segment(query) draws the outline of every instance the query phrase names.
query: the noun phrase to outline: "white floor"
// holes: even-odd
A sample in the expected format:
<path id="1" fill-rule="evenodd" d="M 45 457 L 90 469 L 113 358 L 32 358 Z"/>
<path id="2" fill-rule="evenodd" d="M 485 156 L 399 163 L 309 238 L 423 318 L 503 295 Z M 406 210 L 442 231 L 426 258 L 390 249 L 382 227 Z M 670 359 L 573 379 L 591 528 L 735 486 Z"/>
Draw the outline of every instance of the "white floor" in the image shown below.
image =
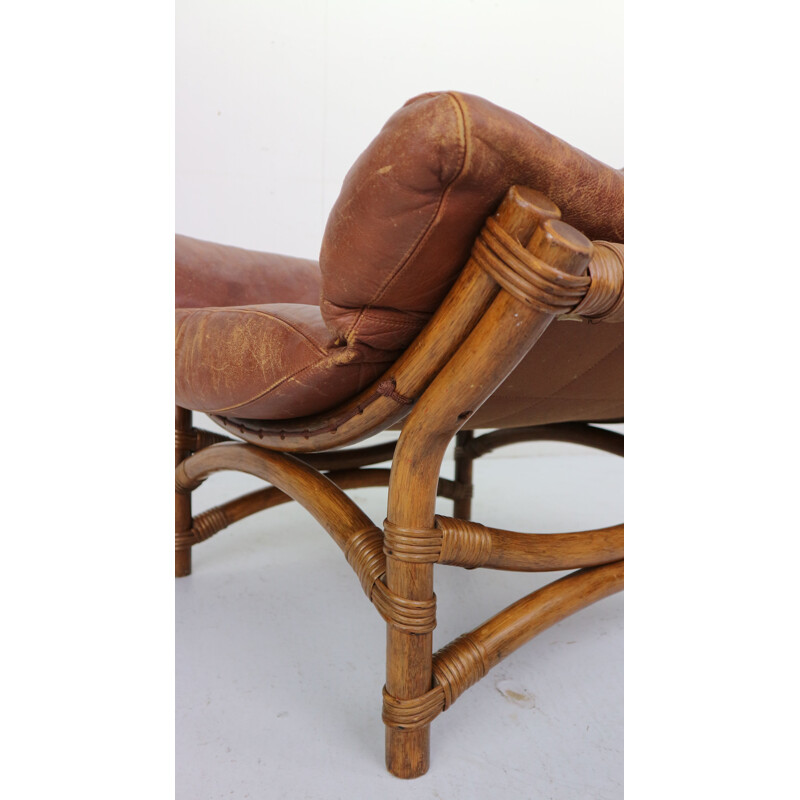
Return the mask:
<path id="1" fill-rule="evenodd" d="M 222 798 L 443 798 L 555 798 L 559 800 L 623 798 L 623 595 L 608 598 L 553 627 L 507 658 L 432 724 L 432 766 L 426 777 L 404 782 L 386 773 L 383 761 L 384 728 L 380 716 L 386 630 L 336 546 L 300 506 L 291 504 L 264 511 L 227 529 L 194 549 L 194 574 L 176 582 L 177 659 L 176 778 L 178 800 Z M 473 518 L 506 529 L 555 532 L 611 525 L 622 520 L 622 459 L 569 445 L 525 444 L 501 450 L 476 462 Z M 559 574 L 521 574 L 436 567 L 437 618 L 435 649 Z M 223 474 L 211 477 L 194 495 L 197 512 L 263 484 L 246 476 Z M 385 515 L 385 488 L 349 492 L 378 525 Z M 452 502 L 441 500 L 439 513 L 452 514 Z M 442 474 L 451 475 L 451 461 L 446 459 Z"/>

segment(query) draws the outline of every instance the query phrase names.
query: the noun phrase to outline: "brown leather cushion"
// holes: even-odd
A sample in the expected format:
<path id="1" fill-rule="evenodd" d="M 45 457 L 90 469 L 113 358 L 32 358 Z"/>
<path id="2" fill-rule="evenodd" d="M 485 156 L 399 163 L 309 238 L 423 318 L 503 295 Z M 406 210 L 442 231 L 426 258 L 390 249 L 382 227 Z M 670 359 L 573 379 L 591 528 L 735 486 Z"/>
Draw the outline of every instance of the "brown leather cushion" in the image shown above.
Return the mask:
<path id="1" fill-rule="evenodd" d="M 469 421 L 469 428 L 500 428 L 568 421 L 618 421 L 624 417 L 623 386 L 624 360 L 624 323 L 602 324 L 557 320 L 552 324 L 515 370 Z"/>
<path id="2" fill-rule="evenodd" d="M 477 97 L 455 93 L 421 94 L 395 113 L 350 170 L 328 220 L 320 255 L 323 301 L 322 314 L 332 331 L 351 346 L 361 341 L 381 348 L 388 332 L 393 347 L 407 345 L 422 325 L 397 327 L 417 315 L 425 317 L 438 306 L 465 263 L 478 232 L 510 186 L 517 183 L 542 191 L 560 207 L 563 219 L 593 239 L 624 241 L 623 203 L 624 187 L 623 175 L 514 114 Z"/>
<path id="3" fill-rule="evenodd" d="M 196 308 L 212 306 L 236 306 L 271 302 L 319 305 L 321 277 L 318 262 L 287 256 L 251 251 L 240 248 L 197 240 L 186 236 L 175 235 L 176 308 Z"/>
<path id="4" fill-rule="evenodd" d="M 466 260 L 478 230 L 511 184 L 520 183 L 543 191 L 560 206 L 564 219 L 594 238 L 623 242 L 623 175 L 511 113 L 472 96 L 445 92 L 416 97 L 395 114 L 350 170 L 329 218 L 320 255 L 321 285 L 312 261 L 249 252 L 188 240 L 175 240 L 178 277 L 176 324 L 176 402 L 184 407 L 253 419 L 284 419 L 331 409 L 374 380 L 414 338 L 449 289 Z M 473 419 L 472 424 L 528 425 L 528 419 L 610 419 L 622 416 L 622 326 L 557 321 L 506 383 Z M 321 307 L 313 308 L 309 294 L 321 286 Z"/>

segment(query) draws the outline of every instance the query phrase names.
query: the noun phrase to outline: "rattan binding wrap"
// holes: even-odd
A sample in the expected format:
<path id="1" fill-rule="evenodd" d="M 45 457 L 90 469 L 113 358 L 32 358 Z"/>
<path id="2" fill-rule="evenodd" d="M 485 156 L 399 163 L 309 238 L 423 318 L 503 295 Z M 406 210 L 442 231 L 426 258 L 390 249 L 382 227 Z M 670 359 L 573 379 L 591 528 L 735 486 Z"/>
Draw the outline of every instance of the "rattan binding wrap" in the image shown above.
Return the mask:
<path id="1" fill-rule="evenodd" d="M 396 526 L 387 519 L 384 523 L 384 554 L 406 561 L 422 563 L 434 563 L 438 561 L 442 545 L 442 533 L 436 529 L 413 529 Z"/>
<path id="2" fill-rule="evenodd" d="M 436 626 L 436 601 L 435 594 L 430 600 L 412 600 L 401 597 L 393 592 L 381 581 L 375 581 L 370 598 L 378 611 L 385 621 L 398 630 L 408 633 L 421 634 L 432 632 Z"/>
<path id="3" fill-rule="evenodd" d="M 380 531 L 376 528 L 369 528 L 354 534 L 348 541 L 344 551 L 346 559 L 355 572 L 366 595 L 371 598 L 373 585 L 383 577 L 385 570 L 385 560 L 383 552 L 383 543 Z"/>
<path id="4" fill-rule="evenodd" d="M 384 540 L 383 549 L 385 554 L 407 562 L 454 564 L 469 568 L 480 566 L 487 561 L 492 549 L 492 535 L 489 529 L 480 524 L 436 515 L 434 529 L 414 529 L 398 527 L 387 520 L 384 521 Z"/>
<path id="5" fill-rule="evenodd" d="M 399 630 L 411 633 L 428 633 L 436 627 L 436 600 L 416 601 L 403 598 L 390 591 L 384 582 L 385 564 L 383 537 L 377 527 L 357 532 L 348 541 L 345 547 L 345 557 L 356 573 L 365 592 L 383 619 L 388 623 Z"/>
<path id="6" fill-rule="evenodd" d="M 464 634 L 450 643 L 435 655 L 433 661 L 434 686 L 421 696 L 405 700 L 393 697 L 384 688 L 382 717 L 385 724 L 395 728 L 409 730 L 427 725 L 441 713 L 449 708 L 458 697 L 487 674 L 490 668 L 489 658 L 480 642 L 469 634 Z"/>
<path id="7" fill-rule="evenodd" d="M 568 313 L 582 300 L 591 282 L 589 276 L 574 276 L 546 263 L 527 250 L 501 227 L 494 218 L 489 218 L 476 241 L 473 251 L 473 257 L 507 292 L 522 302 L 546 313 L 558 315 Z"/>
<path id="8" fill-rule="evenodd" d="M 591 283 L 585 297 L 572 311 L 570 316 L 581 317 L 594 322 L 622 322 L 624 318 L 624 248 L 622 244 L 600 241 L 595 241 L 593 256 L 588 268 Z"/>
<path id="9" fill-rule="evenodd" d="M 191 529 L 181 534 L 176 534 L 176 548 L 192 545 L 204 541 L 230 525 L 231 521 L 227 516 L 223 508 L 216 507 L 194 516 Z"/>
<path id="10" fill-rule="evenodd" d="M 492 534 L 488 528 L 478 523 L 445 517 L 437 515 L 435 519 L 437 528 L 440 532 L 442 544 L 438 562 L 444 564 L 456 564 L 468 568 L 475 568 L 480 566 L 488 560 L 492 550 Z"/>
<path id="11" fill-rule="evenodd" d="M 574 276 L 548 264 L 536 257 L 504 230 L 495 219 L 489 218 L 474 245 L 472 256 L 479 265 L 510 294 L 522 302 L 544 312 L 570 318 L 585 318 L 595 322 L 622 322 L 624 305 L 623 294 L 624 245 L 606 242 L 595 242 L 587 276 Z"/>
<path id="12" fill-rule="evenodd" d="M 434 720 L 444 709 L 444 694 L 441 686 L 437 686 L 420 696 L 408 699 L 396 698 L 389 694 L 384 685 L 383 692 L 383 699 L 382 720 L 387 726 L 400 730 L 412 730 L 424 727 Z"/>

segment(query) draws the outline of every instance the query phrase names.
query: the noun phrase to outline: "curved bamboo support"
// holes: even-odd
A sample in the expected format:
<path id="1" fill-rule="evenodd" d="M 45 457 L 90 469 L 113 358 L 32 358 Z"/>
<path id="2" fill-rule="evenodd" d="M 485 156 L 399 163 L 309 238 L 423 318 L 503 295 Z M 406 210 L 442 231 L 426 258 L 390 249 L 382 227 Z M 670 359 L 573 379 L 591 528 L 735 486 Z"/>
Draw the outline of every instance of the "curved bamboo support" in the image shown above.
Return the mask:
<path id="1" fill-rule="evenodd" d="M 438 652 L 433 659 L 433 687 L 413 699 L 397 698 L 384 689 L 383 720 L 390 729 L 401 731 L 425 730 L 433 719 L 450 706 L 461 694 L 487 674 L 490 669 L 539 633 L 567 617 L 602 599 L 622 590 L 624 581 L 624 561 L 580 570 L 555 581 L 517 601 L 470 632 L 459 637 Z"/>
<path id="2" fill-rule="evenodd" d="M 564 577 L 526 596 L 490 619 L 472 632 L 471 638 L 479 643 L 486 654 L 489 668 L 493 667 L 508 655 L 550 626 L 590 605 L 623 589 L 624 583 L 624 560 L 609 564 L 580 570 Z"/>
<path id="3" fill-rule="evenodd" d="M 212 473 L 225 470 L 234 470 L 260 477 L 302 505 L 325 529 L 343 551 L 348 562 L 356 573 L 366 594 L 385 618 L 395 616 L 401 624 L 431 626 L 430 608 L 403 607 L 401 597 L 397 603 L 382 581 L 385 571 L 385 557 L 382 551 L 382 534 L 358 506 L 330 479 L 292 455 L 265 450 L 248 444 L 223 443 L 211 446 L 182 461 L 176 469 L 176 487 L 179 492 L 192 492 Z M 219 529 L 225 526 L 225 519 L 218 514 L 209 514 L 209 527 Z"/>
<path id="4" fill-rule="evenodd" d="M 181 462 L 176 470 L 176 483 L 185 490 L 191 491 L 211 474 L 218 471 L 235 470 L 262 478 L 299 503 L 322 525 L 342 550 L 346 550 L 351 537 L 364 530 L 377 530 L 365 513 L 330 479 L 289 454 L 276 453 L 249 445 L 236 443 L 223 443 L 213 445 L 198 452 Z"/>
<path id="5" fill-rule="evenodd" d="M 384 582 L 386 558 L 384 554 L 382 533 L 344 492 L 327 477 L 291 455 L 272 452 L 246 444 L 222 443 L 207 448 L 182 461 L 176 469 L 176 488 L 178 492 L 187 493 L 193 491 L 212 473 L 225 470 L 235 470 L 262 478 L 301 504 L 328 532 L 340 548 L 357 575 L 368 597 L 391 628 L 407 635 L 429 635 L 435 626 L 435 598 L 410 598 L 395 592 Z M 218 509 L 211 509 L 201 521 L 200 536 L 206 538 L 229 524 L 226 515 Z"/>
<path id="6" fill-rule="evenodd" d="M 261 511 L 292 501 L 292 497 L 274 485 L 244 495 L 214 507 L 195 516 L 191 530 L 184 534 L 185 541 L 192 545 L 200 543 L 236 522 Z M 388 486 L 390 469 L 353 469 L 329 472 L 324 476 L 333 481 L 340 489 L 348 489 L 381 486 Z"/>
<path id="7" fill-rule="evenodd" d="M 269 486 L 231 500 L 194 516 L 191 528 L 176 536 L 176 547 L 186 548 L 204 541 L 234 523 L 261 511 L 292 501 L 292 497 L 275 486 Z M 329 478 L 341 489 L 346 490 L 358 488 L 379 487 L 389 486 L 390 469 L 369 469 L 359 468 L 338 470 L 325 473 L 325 477 Z M 440 497 L 452 499 L 457 495 L 458 489 L 453 481 L 440 477 L 437 493 Z"/>
<path id="8" fill-rule="evenodd" d="M 440 477 L 437 496 L 454 500 L 454 518 L 468 520 L 471 514 L 472 484 L 472 461 L 500 447 L 527 441 L 559 441 L 592 447 L 620 456 L 624 455 L 624 435 L 583 423 L 558 423 L 554 424 L 496 430 L 478 437 L 470 430 L 456 433 L 455 455 L 456 471 L 454 482 Z M 390 442 L 368 447 L 296 455 L 303 462 L 321 471 L 356 468 L 392 460 L 397 442 Z M 212 444 L 235 441 L 229 437 L 193 427 L 187 435 L 176 432 L 176 447 L 181 446 L 188 452 L 196 452 Z M 256 510 L 268 508 L 276 504 L 265 497 L 265 504 Z M 364 483 L 360 486 L 388 485 L 381 483 Z M 266 489 L 252 494 L 270 491 Z M 356 488 L 349 484 L 346 488 Z M 287 497 L 282 502 L 292 499 Z M 195 543 L 203 540 L 198 538 Z"/>
<path id="9" fill-rule="evenodd" d="M 526 571 L 553 571 L 588 567 L 616 562 L 624 557 L 624 524 L 588 531 L 554 534 L 523 533 L 491 528 L 480 524 L 436 515 L 436 526 L 442 537 L 438 563 L 472 568 L 481 567 L 503 570 Z"/>
<path id="10" fill-rule="evenodd" d="M 465 454 L 474 459 L 482 456 L 498 448 L 521 442 L 534 441 L 557 441 L 576 444 L 602 450 L 609 453 L 620 456 L 624 456 L 624 435 L 588 424 L 568 422 L 543 425 L 502 429 L 478 436 L 462 445 Z"/>

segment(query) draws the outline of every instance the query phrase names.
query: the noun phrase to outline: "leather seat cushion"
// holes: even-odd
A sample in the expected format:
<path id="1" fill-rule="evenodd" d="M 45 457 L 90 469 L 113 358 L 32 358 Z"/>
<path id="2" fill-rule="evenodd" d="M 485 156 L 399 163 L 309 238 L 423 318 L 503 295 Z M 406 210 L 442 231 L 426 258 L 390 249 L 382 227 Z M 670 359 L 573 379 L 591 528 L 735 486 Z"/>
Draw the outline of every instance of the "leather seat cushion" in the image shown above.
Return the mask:
<path id="1" fill-rule="evenodd" d="M 368 386 L 400 355 L 363 348 L 366 357 L 352 364 L 345 361 L 348 350 L 328 347 L 329 333 L 318 306 L 308 304 L 274 303 L 176 309 L 176 391 L 179 405 L 243 418 L 282 419 L 312 414 L 332 396 L 350 397 L 352 386 Z M 620 419 L 623 415 L 623 368 L 624 324 L 599 324 L 557 320 L 498 390 L 470 420 L 470 428 L 508 427 L 574 420 L 601 421 Z M 198 256 L 189 288 L 184 285 L 186 270 L 180 271 L 176 296 L 185 298 L 190 290 L 213 297 L 217 269 L 201 270 L 204 243 L 191 240 L 193 250 Z M 285 267 L 284 257 L 252 252 L 244 262 Z M 247 283 L 232 279 L 229 286 L 241 287 L 241 295 L 226 287 L 227 299 L 247 299 Z M 316 269 L 315 262 L 306 262 L 302 268 Z M 270 417 L 261 413 L 267 399 Z M 220 245 L 209 245 L 212 253 L 219 253 Z M 188 243 L 184 241 L 177 246 L 181 251 Z"/>
<path id="2" fill-rule="evenodd" d="M 308 415 L 328 406 L 333 398 L 349 397 L 356 387 L 367 385 L 377 378 L 391 362 L 384 361 L 386 353 L 373 354 L 373 361 L 369 360 L 369 348 L 362 348 L 362 357 L 354 362 L 346 361 L 355 351 L 328 347 L 329 335 L 318 306 L 274 303 L 268 304 L 176 310 L 176 402 L 184 407 L 244 418 L 284 419 Z"/>

